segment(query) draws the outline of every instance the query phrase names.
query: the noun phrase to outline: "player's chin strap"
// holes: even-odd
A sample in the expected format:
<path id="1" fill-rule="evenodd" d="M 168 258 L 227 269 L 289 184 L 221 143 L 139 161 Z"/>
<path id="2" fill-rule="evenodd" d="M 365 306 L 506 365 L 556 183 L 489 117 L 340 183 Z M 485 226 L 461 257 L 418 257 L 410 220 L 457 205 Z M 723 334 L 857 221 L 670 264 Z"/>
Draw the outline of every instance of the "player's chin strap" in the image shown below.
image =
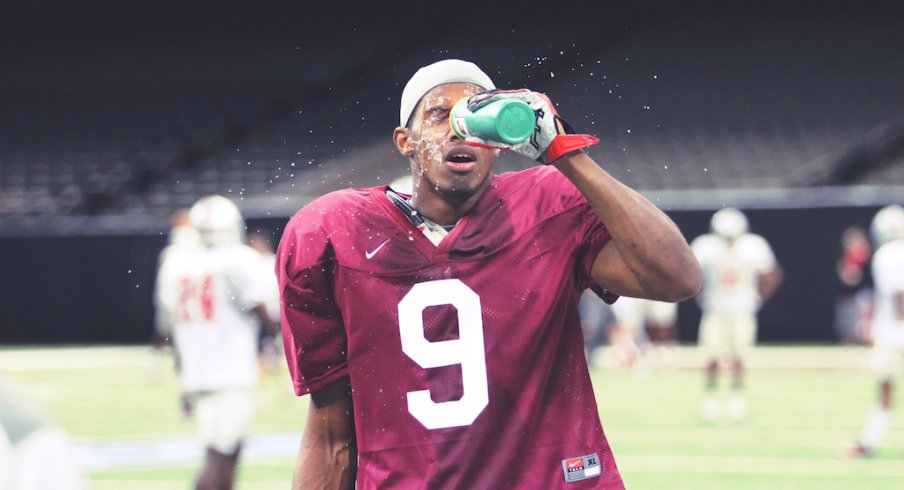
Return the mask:
<path id="1" fill-rule="evenodd" d="M 438 245 L 445 236 L 451 231 L 454 226 L 442 226 L 431 221 L 422 215 L 401 195 L 391 189 L 387 189 L 386 195 L 417 229 L 421 231 L 434 245 Z"/>
<path id="2" fill-rule="evenodd" d="M 387 196 L 393 203 L 416 227 L 421 228 L 425 223 L 423 218 L 416 209 L 411 206 L 407 199 L 402 196 L 391 189 L 387 189 L 386 194 Z"/>

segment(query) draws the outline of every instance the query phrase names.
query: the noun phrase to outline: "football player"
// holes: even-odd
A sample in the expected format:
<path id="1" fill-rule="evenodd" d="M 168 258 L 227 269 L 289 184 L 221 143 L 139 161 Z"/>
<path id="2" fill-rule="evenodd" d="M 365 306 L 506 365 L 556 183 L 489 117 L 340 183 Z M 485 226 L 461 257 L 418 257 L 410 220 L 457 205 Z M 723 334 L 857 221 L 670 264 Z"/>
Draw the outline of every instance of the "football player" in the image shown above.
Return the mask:
<path id="1" fill-rule="evenodd" d="M 187 254 L 177 270 L 167 270 L 160 278 L 162 316 L 171 318 L 172 332 L 165 332 L 173 337 L 179 366 L 183 408 L 187 416 L 195 416 L 199 433 L 206 446 L 205 460 L 195 483 L 197 489 L 231 489 L 243 438 L 247 433 L 254 411 L 253 390 L 258 380 L 257 352 L 259 327 L 278 332 L 278 324 L 267 313 L 266 303 L 273 295 L 272 271 L 263 266 L 258 252 L 243 243 L 245 225 L 239 210 L 233 202 L 223 196 L 208 196 L 197 201 L 190 210 L 190 224 L 198 231 L 203 246 L 193 254 Z"/>
<path id="2" fill-rule="evenodd" d="M 278 287 L 274 271 L 276 260 L 272 243 L 273 235 L 269 231 L 258 230 L 247 234 L 246 241 L 247 245 L 258 252 L 262 268 L 269 272 L 268 276 L 271 284 L 272 297 L 265 302 L 269 316 L 278 322 L 279 316 L 279 300 Z M 269 374 L 277 372 L 282 356 L 282 348 L 279 336 L 273 331 L 265 328 L 261 328 L 259 343 L 260 364 L 263 371 Z"/>
<path id="3" fill-rule="evenodd" d="M 73 441 L 49 416 L 40 401 L 22 386 L 0 374 L 0 490 L 43 490 L 47 489 L 78 490 L 87 488 L 87 482 L 77 459 Z"/>
<path id="4" fill-rule="evenodd" d="M 743 419 L 747 412 L 747 403 L 743 385 L 745 361 L 756 340 L 757 322 L 756 315 L 762 304 L 769 299 L 781 283 L 783 273 L 768 243 L 762 236 L 748 232 L 748 220 L 740 210 L 733 208 L 722 208 L 711 217 L 711 233 L 699 236 L 690 245 L 703 270 L 704 285 L 698 299 L 702 312 L 698 341 L 706 358 L 705 379 L 705 394 L 700 410 L 704 420 L 713 420 L 719 417 L 722 408 L 718 393 L 718 380 L 721 361 L 730 364 L 732 371 L 732 389 L 727 408 L 729 417 L 735 421 Z"/>
<path id="5" fill-rule="evenodd" d="M 171 293 L 166 287 L 160 287 L 168 282 L 166 278 L 173 274 L 177 274 L 185 267 L 186 263 L 192 261 L 202 247 L 200 237 L 196 229 L 189 223 L 189 209 L 182 208 L 175 211 L 170 218 L 170 230 L 168 236 L 168 242 L 158 255 L 157 264 L 157 279 L 155 285 L 153 300 L 155 308 L 155 330 L 152 336 L 152 353 L 150 371 L 150 379 L 155 382 L 159 379 L 164 361 L 165 349 L 173 344 L 169 334 L 172 330 L 175 323 L 175 319 L 170 308 L 166 308 L 164 304 L 166 294 Z"/>
<path id="6" fill-rule="evenodd" d="M 498 91 L 488 76 L 471 62 L 445 59 L 416 71 L 402 92 L 399 125 L 392 134 L 398 151 L 408 160 L 413 180 L 410 196 L 384 186 L 336 191 L 307 204 L 288 223 L 277 253 L 285 350 L 296 393 L 313 393 L 294 478 L 294 488 L 614 488 L 624 487 L 601 425 L 584 354 L 578 306 L 580 295 L 589 286 L 611 301 L 621 294 L 674 301 L 696 294 L 700 283 L 700 269 L 678 227 L 649 201 L 614 179 L 581 150 L 598 140 L 588 135 L 573 134 L 546 96 L 529 90 Z M 450 109 L 461 99 L 474 111 L 499 100 L 519 100 L 534 109 L 534 131 L 526 142 L 510 145 L 473 137 L 459 138 L 450 126 Z M 492 165 L 502 150 L 514 151 L 542 164 L 520 172 L 493 175 Z"/>
<path id="7" fill-rule="evenodd" d="M 879 403 L 868 415 L 859 440 L 849 453 L 853 456 L 868 456 L 873 454 L 887 433 L 893 394 L 894 379 L 900 376 L 904 359 L 904 208 L 898 205 L 889 205 L 879 210 L 872 221 L 870 231 L 877 248 L 871 264 L 874 283 L 873 350 L 872 363 L 879 387 Z"/>
<path id="8" fill-rule="evenodd" d="M 607 338 L 614 320 L 612 310 L 612 306 L 601 298 L 592 289 L 585 289 L 580 298 L 578 308 L 584 338 L 585 354 L 590 367 L 600 363 L 601 352 L 606 352 L 606 344 L 612 341 Z"/>
<path id="9" fill-rule="evenodd" d="M 843 342 L 863 345 L 871 343 L 871 318 L 873 307 L 872 279 L 870 265 L 873 249 L 867 230 L 859 226 L 851 226 L 842 233 L 842 254 L 836 265 L 836 274 L 839 280 L 840 293 L 836 299 L 835 310 L 835 328 L 840 338 Z"/>
<path id="10" fill-rule="evenodd" d="M 659 357 L 666 356 L 662 349 L 674 345 L 676 337 L 677 304 L 673 303 L 636 298 L 624 297 L 612 305 L 615 323 L 612 327 L 610 336 L 613 347 L 617 349 L 622 359 L 626 359 L 639 370 L 637 374 L 647 374 Z"/>

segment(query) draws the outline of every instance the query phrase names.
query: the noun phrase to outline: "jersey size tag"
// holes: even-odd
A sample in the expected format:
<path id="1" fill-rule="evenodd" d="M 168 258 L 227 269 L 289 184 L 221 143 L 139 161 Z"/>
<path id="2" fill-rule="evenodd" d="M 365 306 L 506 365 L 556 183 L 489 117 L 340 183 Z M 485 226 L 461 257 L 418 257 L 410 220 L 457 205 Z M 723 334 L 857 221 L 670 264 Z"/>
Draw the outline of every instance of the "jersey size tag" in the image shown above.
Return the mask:
<path id="1" fill-rule="evenodd" d="M 601 467 L 599 459 L 596 453 L 588 455 L 562 460 L 562 466 L 564 474 L 565 482 L 573 482 L 583 480 L 601 475 Z"/>

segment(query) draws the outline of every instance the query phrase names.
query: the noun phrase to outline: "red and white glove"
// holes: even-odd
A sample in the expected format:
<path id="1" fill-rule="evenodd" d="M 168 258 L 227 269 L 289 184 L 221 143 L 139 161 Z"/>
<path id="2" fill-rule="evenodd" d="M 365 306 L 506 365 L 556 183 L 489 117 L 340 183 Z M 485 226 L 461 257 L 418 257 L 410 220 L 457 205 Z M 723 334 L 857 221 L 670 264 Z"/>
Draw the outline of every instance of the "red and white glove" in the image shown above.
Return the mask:
<path id="1" fill-rule="evenodd" d="M 536 125 L 529 139 L 519 144 L 507 144 L 470 136 L 465 139 L 466 143 L 477 146 L 515 151 L 541 163 L 548 164 L 556 160 L 566 153 L 596 144 L 600 139 L 587 134 L 576 134 L 569 124 L 558 115 L 551 100 L 544 94 L 525 89 L 513 90 L 497 90 L 484 91 L 469 98 L 467 104 L 468 111 L 474 112 L 493 101 L 504 99 L 516 99 L 527 103 L 536 114 Z"/>

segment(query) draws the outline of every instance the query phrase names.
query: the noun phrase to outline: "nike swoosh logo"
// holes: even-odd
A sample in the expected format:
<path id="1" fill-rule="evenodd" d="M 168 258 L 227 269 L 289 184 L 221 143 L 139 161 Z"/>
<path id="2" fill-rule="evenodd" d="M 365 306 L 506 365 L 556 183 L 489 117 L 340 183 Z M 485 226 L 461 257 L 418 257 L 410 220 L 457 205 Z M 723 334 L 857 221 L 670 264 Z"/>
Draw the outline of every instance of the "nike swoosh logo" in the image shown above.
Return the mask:
<path id="1" fill-rule="evenodd" d="M 390 241 L 390 239 L 386 239 L 383 243 L 380 244 L 377 248 L 372 251 L 365 251 L 365 255 L 366 259 L 370 260 L 384 245 Z"/>

